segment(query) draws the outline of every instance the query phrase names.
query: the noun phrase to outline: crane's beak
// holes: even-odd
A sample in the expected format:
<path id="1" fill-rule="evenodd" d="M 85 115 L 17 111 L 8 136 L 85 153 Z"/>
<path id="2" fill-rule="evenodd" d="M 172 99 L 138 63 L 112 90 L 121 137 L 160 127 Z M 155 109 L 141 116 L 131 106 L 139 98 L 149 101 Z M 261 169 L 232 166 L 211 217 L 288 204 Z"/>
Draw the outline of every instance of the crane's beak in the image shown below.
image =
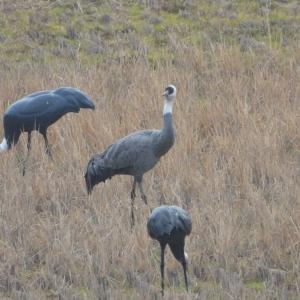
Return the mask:
<path id="1" fill-rule="evenodd" d="M 168 91 L 167 90 L 161 95 L 163 96 L 167 96 L 168 95 Z"/>

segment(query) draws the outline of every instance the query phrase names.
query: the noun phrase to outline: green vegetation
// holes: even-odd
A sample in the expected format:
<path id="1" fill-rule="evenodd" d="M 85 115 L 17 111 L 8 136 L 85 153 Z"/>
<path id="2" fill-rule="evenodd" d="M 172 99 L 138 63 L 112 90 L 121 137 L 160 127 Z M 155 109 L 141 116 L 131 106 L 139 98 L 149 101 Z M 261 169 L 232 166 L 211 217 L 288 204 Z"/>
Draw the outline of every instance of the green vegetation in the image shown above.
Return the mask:
<path id="1" fill-rule="evenodd" d="M 265 286 L 264 283 L 259 281 L 256 281 L 252 280 L 254 281 L 249 281 L 245 283 L 245 287 L 252 289 L 253 289 L 258 292 L 263 290 L 264 288 L 265 290 Z"/>
<path id="2" fill-rule="evenodd" d="M 6 0 L 0 5 L 0 56 L 3 63 L 27 61 L 46 62 L 68 58 L 79 59 L 83 62 L 93 64 L 108 60 L 116 60 L 143 56 L 153 62 L 171 57 L 176 43 L 204 47 L 209 42 L 228 42 L 240 45 L 243 50 L 252 50 L 270 47 L 282 48 L 293 45 L 300 32 L 300 4 L 296 1 L 272 1 L 270 6 L 267 1 L 204 1 L 160 1 L 155 4 L 146 5 L 139 1 L 129 1 L 119 2 L 82 0 L 78 1 L 22 1 L 17 9 L 13 2 Z"/>

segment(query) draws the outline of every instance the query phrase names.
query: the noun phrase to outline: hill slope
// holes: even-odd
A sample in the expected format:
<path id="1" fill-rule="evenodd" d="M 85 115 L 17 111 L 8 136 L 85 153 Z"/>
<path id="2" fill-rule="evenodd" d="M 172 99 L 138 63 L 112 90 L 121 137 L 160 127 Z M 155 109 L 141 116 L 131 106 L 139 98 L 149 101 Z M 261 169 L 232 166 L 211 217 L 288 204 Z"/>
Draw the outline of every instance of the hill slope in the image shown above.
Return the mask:
<path id="1" fill-rule="evenodd" d="M 177 44 L 196 45 L 200 47 L 208 47 L 217 41 L 239 44 L 243 50 L 259 49 L 267 47 L 280 48 L 298 44 L 296 40 L 300 33 L 300 5 L 298 1 L 241 1 L 217 0 L 213 1 L 197 0 L 185 1 L 181 0 L 167 1 L 100 1 L 76 0 L 60 1 L 42 1 L 22 0 L 16 1 L 2 0 L 0 6 L 0 53 L 2 62 L 15 61 L 21 62 L 25 60 L 41 62 L 48 62 L 54 59 L 61 58 L 79 59 L 84 62 L 96 63 L 105 60 L 118 60 L 131 57 L 144 56 L 151 61 L 162 59 L 175 58 Z"/>

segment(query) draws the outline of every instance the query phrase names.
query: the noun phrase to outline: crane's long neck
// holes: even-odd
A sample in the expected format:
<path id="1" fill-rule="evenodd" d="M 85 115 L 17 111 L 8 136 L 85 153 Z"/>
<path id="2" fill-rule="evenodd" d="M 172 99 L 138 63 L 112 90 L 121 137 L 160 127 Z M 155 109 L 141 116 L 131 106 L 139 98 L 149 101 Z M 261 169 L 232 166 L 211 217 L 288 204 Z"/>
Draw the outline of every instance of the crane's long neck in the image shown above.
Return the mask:
<path id="1" fill-rule="evenodd" d="M 164 125 L 161 131 L 160 136 L 158 142 L 156 146 L 156 153 L 159 158 L 161 156 L 168 152 L 169 149 L 173 146 L 175 139 L 172 116 L 173 101 L 172 100 L 168 100 L 166 99 L 164 104 L 163 117 L 164 121 Z"/>
<path id="2" fill-rule="evenodd" d="M 166 99 L 164 103 L 164 108 L 163 113 L 164 117 L 166 114 L 171 114 L 172 116 L 173 103 L 174 102 Z"/>

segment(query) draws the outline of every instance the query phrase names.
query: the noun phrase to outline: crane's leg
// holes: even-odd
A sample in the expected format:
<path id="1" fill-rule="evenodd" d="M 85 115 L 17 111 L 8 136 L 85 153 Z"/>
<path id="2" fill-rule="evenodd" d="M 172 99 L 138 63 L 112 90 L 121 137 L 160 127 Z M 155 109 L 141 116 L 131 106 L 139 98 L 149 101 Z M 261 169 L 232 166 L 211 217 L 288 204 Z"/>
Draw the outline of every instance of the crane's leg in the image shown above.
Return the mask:
<path id="1" fill-rule="evenodd" d="M 186 288 L 186 291 L 188 291 L 188 287 L 187 272 L 187 264 L 185 258 L 184 261 L 182 263 L 183 268 L 184 272 L 184 276 Z"/>
<path id="2" fill-rule="evenodd" d="M 22 173 L 23 177 L 25 175 L 26 163 L 27 159 L 28 159 L 31 148 L 31 132 L 28 132 L 27 150 L 27 154 L 25 159 L 23 163 L 23 169 Z"/>
<path id="3" fill-rule="evenodd" d="M 46 152 L 49 157 L 52 158 L 52 156 L 49 143 L 47 137 L 47 131 L 45 130 L 40 132 L 42 133 L 41 134 L 43 135 L 45 143 Z"/>
<path id="4" fill-rule="evenodd" d="M 186 253 L 184 251 L 184 241 L 180 248 L 180 254 L 179 254 L 181 258 L 181 263 L 183 267 L 184 275 L 186 290 L 187 291 L 188 291 L 188 287 L 187 270 L 187 260 Z"/>
<path id="5" fill-rule="evenodd" d="M 161 291 L 163 297 L 164 295 L 164 255 L 166 244 L 162 243 L 160 244 L 161 248 L 161 262 L 160 266 L 161 276 Z"/>
<path id="6" fill-rule="evenodd" d="M 137 176 L 137 181 L 138 185 L 141 195 L 141 197 L 145 204 L 147 205 L 147 198 L 144 192 L 142 182 L 143 178 L 144 177 L 140 176 L 138 178 Z"/>
<path id="7" fill-rule="evenodd" d="M 134 179 L 131 192 L 131 228 L 133 228 L 135 224 L 134 217 L 134 200 L 136 195 L 135 191 L 136 187 L 136 179 L 134 176 Z"/>

